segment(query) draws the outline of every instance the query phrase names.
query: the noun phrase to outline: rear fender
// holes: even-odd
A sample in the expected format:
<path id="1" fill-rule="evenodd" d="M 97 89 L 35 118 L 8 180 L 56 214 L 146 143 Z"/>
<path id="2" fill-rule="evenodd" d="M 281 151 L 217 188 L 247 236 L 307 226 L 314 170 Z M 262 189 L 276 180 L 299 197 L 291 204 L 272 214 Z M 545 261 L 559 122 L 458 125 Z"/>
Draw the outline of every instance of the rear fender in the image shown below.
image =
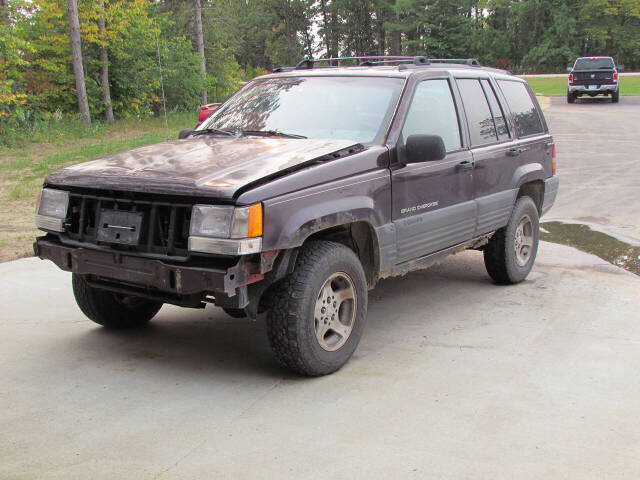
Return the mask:
<path id="1" fill-rule="evenodd" d="M 512 180 L 512 184 L 514 188 L 519 189 L 523 184 L 531 182 L 537 180 L 545 180 L 545 173 L 542 164 L 538 163 L 531 163 L 518 167 L 514 173 Z"/>

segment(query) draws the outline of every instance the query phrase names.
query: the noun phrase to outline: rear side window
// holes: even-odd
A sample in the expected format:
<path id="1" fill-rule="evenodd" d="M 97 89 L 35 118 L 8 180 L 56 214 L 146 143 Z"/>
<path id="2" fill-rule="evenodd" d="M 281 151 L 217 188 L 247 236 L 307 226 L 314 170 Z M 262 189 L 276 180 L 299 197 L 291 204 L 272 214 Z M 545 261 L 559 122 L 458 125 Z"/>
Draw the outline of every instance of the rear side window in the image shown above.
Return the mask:
<path id="1" fill-rule="evenodd" d="M 506 121 L 504 112 L 489 81 L 484 78 L 481 82 L 489 103 L 497 131 L 499 141 L 509 140 L 510 136 Z"/>
<path id="2" fill-rule="evenodd" d="M 544 129 L 538 111 L 535 107 L 532 99 L 524 83 L 513 81 L 503 80 L 499 80 L 498 83 L 506 98 L 509 107 L 514 117 L 515 127 L 519 137 L 523 137 L 543 133 Z"/>
<path id="3" fill-rule="evenodd" d="M 484 145 L 497 142 L 497 138 L 496 129 L 491 112 L 479 80 L 475 79 L 459 79 L 457 82 L 459 88 L 467 118 L 470 132 L 472 146 Z"/>
<path id="4" fill-rule="evenodd" d="M 402 131 L 402 137 L 406 140 L 411 134 L 418 134 L 439 135 L 443 140 L 447 152 L 461 149 L 461 138 L 457 113 L 448 81 L 443 79 L 422 81 L 417 87 Z"/>

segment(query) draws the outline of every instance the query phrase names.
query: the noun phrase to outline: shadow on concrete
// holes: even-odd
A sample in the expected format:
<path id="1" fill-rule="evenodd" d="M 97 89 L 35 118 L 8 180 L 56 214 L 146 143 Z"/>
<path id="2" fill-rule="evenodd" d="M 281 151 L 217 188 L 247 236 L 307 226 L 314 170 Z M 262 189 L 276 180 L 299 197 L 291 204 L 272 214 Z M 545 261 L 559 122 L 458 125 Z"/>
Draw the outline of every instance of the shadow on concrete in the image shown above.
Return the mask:
<path id="1" fill-rule="evenodd" d="M 275 360 L 268 344 L 264 314 L 255 321 L 231 318 L 218 308 L 209 305 L 205 310 L 194 310 L 165 305 L 156 317 L 146 327 L 127 331 L 113 331 L 96 326 L 73 335 L 62 337 L 49 353 L 52 357 L 73 354 L 77 362 L 92 363 L 94 368 L 105 366 L 125 371 L 146 369 L 148 374 L 157 376 L 159 371 L 173 371 L 180 376 L 189 371 L 189 378 L 200 376 L 213 379 L 220 377 L 266 377 L 278 379 L 302 379 L 280 367 Z M 389 317 L 380 311 L 392 308 L 400 314 L 404 308 L 419 311 L 427 311 L 434 306 L 443 312 L 443 303 L 454 306 L 464 292 L 472 287 L 476 293 L 499 296 L 501 287 L 493 285 L 487 275 L 479 252 L 465 252 L 427 270 L 412 272 L 404 276 L 382 280 L 370 294 L 367 330 L 365 337 L 377 334 L 376 330 L 388 328 Z M 394 315 L 395 328 L 403 329 L 402 322 L 411 322 L 411 315 Z M 434 315 L 429 321 L 446 320 Z"/>

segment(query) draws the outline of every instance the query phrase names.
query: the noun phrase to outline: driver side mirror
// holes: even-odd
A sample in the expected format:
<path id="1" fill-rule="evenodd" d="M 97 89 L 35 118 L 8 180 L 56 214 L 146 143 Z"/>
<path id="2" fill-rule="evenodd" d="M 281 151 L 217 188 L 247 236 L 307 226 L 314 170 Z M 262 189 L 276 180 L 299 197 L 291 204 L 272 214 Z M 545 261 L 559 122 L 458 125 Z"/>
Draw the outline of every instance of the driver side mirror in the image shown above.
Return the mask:
<path id="1" fill-rule="evenodd" d="M 568 66 L 566 68 L 567 73 L 568 72 L 572 72 L 573 68 Z"/>
<path id="2" fill-rule="evenodd" d="M 442 137 L 435 135 L 423 135 L 415 134 L 409 136 L 406 141 L 406 157 L 407 163 L 415 163 L 435 161 L 444 159 L 446 155 L 446 149 Z"/>
<path id="3" fill-rule="evenodd" d="M 192 128 L 189 128 L 181 130 L 178 136 L 178 139 L 184 139 L 189 137 L 194 131 L 194 129 Z"/>

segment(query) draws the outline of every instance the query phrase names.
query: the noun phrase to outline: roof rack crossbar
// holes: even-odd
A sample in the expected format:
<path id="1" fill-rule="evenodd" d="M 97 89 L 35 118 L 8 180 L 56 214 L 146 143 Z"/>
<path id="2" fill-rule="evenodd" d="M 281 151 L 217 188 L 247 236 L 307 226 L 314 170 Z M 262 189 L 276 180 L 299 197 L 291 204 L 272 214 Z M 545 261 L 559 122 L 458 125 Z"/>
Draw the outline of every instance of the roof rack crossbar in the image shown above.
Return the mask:
<path id="1" fill-rule="evenodd" d="M 419 65 L 429 63 L 428 59 L 422 56 L 383 56 L 365 56 L 343 57 L 326 58 L 314 59 L 308 58 L 301 61 L 296 65 L 295 69 L 309 69 L 314 68 L 315 63 L 324 62 L 328 62 L 331 67 L 334 61 L 339 66 L 342 61 L 359 61 L 359 66 L 364 66 L 376 64 L 390 63 L 409 62 Z"/>

